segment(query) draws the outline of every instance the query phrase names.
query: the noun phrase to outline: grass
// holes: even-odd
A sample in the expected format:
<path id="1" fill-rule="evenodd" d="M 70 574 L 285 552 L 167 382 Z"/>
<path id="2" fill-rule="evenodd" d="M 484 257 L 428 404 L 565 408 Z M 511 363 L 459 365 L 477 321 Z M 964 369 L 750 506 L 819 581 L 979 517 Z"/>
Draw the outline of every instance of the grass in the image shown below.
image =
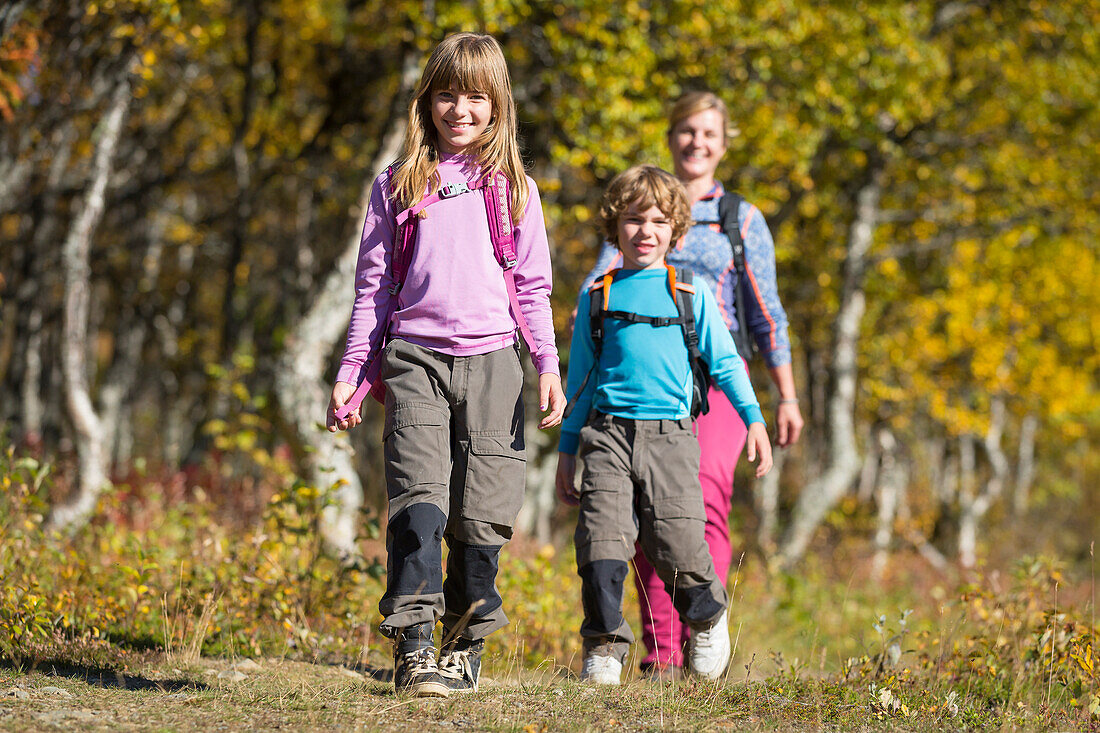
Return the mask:
<path id="1" fill-rule="evenodd" d="M 490 679 L 476 695 L 439 701 L 398 699 L 385 679 L 390 665 L 388 643 L 378 635 L 377 601 L 383 586 L 376 562 L 345 568 L 320 554 L 313 526 L 324 494 L 294 482 L 273 496 L 257 523 L 229 525 L 204 503 L 158 503 L 153 489 L 145 492 L 150 521 L 121 521 L 123 497 L 108 496 L 97 522 L 70 539 L 45 537 L 41 532 L 43 467 L 8 453 L 0 470 L 0 730 L 67 728 L 75 730 L 270 730 L 788 730 L 1097 729 L 1098 711 L 1091 568 L 1073 572 L 1055 559 L 1029 558 L 967 577 L 935 575 L 915 555 L 897 554 L 881 581 L 872 575 L 870 546 L 839 540 L 789 574 L 768 568 L 758 557 L 745 557 L 730 580 L 730 623 L 737 647 L 725 680 L 661 685 L 638 679 L 632 657 L 623 687 L 601 690 L 579 683 L 579 586 L 570 549 L 513 541 L 503 556 L 499 584 L 512 624 L 489 639 L 484 674 Z M 626 615 L 637 627 L 638 607 L 630 592 Z M 238 681 L 227 676 L 245 660 L 253 660 Z M 379 544 L 364 538 L 368 558 Z"/>

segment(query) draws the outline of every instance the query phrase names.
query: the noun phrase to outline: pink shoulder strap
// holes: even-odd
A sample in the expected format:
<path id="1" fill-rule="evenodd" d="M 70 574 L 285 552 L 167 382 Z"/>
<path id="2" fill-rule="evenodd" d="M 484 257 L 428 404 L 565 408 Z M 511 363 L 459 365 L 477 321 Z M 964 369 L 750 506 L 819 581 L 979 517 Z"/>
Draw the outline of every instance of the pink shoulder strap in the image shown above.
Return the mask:
<path id="1" fill-rule="evenodd" d="M 517 325 L 533 361 L 536 356 L 535 340 L 519 303 L 514 274 L 514 270 L 517 262 L 514 239 L 513 224 L 510 209 L 510 192 L 508 178 L 499 171 L 483 190 L 489 228 L 495 256 L 502 268 L 513 319 Z"/>
<path id="2" fill-rule="evenodd" d="M 381 365 L 380 355 L 388 340 L 390 320 L 396 307 L 397 298 L 408 272 L 419 221 L 418 213 L 433 203 L 479 189 L 483 192 L 490 234 L 495 256 L 503 271 L 512 316 L 534 361 L 536 352 L 534 339 L 519 302 L 513 271 L 517 262 L 510 206 L 509 183 L 503 173 L 498 172 L 495 176 L 486 176 L 473 187 L 463 184 L 447 184 L 412 207 L 407 208 L 395 217 L 395 246 L 391 261 L 390 304 L 369 351 L 372 357 L 363 370 L 361 380 L 356 390 L 346 404 L 337 411 L 337 418 L 343 420 L 362 403 L 368 393 L 380 402 L 384 402 L 385 388 L 379 376 Z M 388 173 L 392 179 L 394 166 L 390 166 Z"/>

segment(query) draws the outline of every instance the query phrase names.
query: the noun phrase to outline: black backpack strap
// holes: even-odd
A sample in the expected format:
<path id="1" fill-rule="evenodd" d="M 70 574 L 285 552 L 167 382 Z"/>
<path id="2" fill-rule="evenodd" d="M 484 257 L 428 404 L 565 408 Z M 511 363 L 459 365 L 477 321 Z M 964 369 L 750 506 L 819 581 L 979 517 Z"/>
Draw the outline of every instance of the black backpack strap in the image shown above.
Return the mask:
<path id="1" fill-rule="evenodd" d="M 734 296 L 735 302 L 735 315 L 739 329 L 733 337 L 739 352 L 746 360 L 755 352 L 755 343 L 748 331 L 745 301 L 743 290 L 746 274 L 744 243 L 741 233 L 739 211 L 743 197 L 734 192 L 727 192 L 721 198 L 718 205 L 720 226 L 730 242 L 731 246 L 733 264 L 737 274 Z"/>
<path id="2" fill-rule="evenodd" d="M 699 347 L 699 340 L 693 305 L 693 295 L 690 289 L 676 288 L 673 294 L 679 314 L 679 319 L 688 353 L 689 362 L 693 378 L 693 389 L 691 415 L 693 419 L 709 411 L 709 401 L 708 394 L 711 382 L 708 365 Z M 676 270 L 676 280 L 691 288 L 693 279 L 693 272 L 687 268 Z"/>
<path id="3" fill-rule="evenodd" d="M 593 344 L 594 356 L 593 363 L 575 392 L 568 400 L 566 408 L 563 414 L 563 419 L 568 418 L 581 394 L 582 394 L 598 364 L 602 349 L 602 344 L 604 333 L 604 320 L 607 312 L 604 306 L 613 273 L 609 273 L 597 279 L 589 293 L 590 298 L 589 317 L 590 334 Z"/>

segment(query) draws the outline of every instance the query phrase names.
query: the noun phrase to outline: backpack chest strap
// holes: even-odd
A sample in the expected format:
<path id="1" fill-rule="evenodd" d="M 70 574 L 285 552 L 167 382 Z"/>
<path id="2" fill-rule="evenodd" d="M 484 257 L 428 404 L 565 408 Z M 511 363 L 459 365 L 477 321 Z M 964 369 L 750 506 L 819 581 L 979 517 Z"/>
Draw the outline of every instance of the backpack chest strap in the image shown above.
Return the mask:
<path id="1" fill-rule="evenodd" d="M 677 325 L 683 325 L 686 319 L 682 316 L 668 317 L 660 317 L 644 315 L 633 312 L 613 310 L 615 311 L 603 311 L 603 317 L 623 321 L 629 323 L 642 323 L 657 327 L 661 327 Z"/>

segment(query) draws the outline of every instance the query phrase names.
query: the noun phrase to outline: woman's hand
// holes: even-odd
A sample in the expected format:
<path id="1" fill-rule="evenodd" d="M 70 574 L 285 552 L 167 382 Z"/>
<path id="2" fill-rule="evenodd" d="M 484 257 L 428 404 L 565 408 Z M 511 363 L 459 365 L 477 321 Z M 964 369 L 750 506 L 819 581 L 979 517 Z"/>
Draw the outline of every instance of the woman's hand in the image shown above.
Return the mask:
<path id="1" fill-rule="evenodd" d="M 338 420 L 335 413 L 348 402 L 357 388 L 346 382 L 339 381 L 334 384 L 327 413 L 326 425 L 329 432 L 343 431 L 355 426 L 362 422 L 359 406 L 355 409 L 343 420 Z"/>
<path id="2" fill-rule="evenodd" d="M 560 424 L 567 402 L 562 386 L 560 376 L 552 373 L 544 373 L 539 375 L 539 410 L 550 412 L 539 423 L 539 429 L 546 429 Z"/>
<path id="3" fill-rule="evenodd" d="M 578 506 L 580 502 L 579 494 L 574 485 L 576 469 L 576 456 L 559 452 L 558 462 L 555 479 L 555 486 L 558 499 L 565 504 L 572 506 Z"/>
<path id="4" fill-rule="evenodd" d="M 797 442 L 804 426 L 804 421 L 797 402 L 785 402 L 781 400 L 776 412 L 777 443 L 779 447 L 785 448 Z"/>
<path id="5" fill-rule="evenodd" d="M 747 457 L 750 462 L 755 462 L 759 458 L 755 472 L 757 478 L 763 477 L 771 468 L 773 464 L 771 445 L 767 431 L 763 423 L 755 422 L 748 427 L 747 446 Z"/>

